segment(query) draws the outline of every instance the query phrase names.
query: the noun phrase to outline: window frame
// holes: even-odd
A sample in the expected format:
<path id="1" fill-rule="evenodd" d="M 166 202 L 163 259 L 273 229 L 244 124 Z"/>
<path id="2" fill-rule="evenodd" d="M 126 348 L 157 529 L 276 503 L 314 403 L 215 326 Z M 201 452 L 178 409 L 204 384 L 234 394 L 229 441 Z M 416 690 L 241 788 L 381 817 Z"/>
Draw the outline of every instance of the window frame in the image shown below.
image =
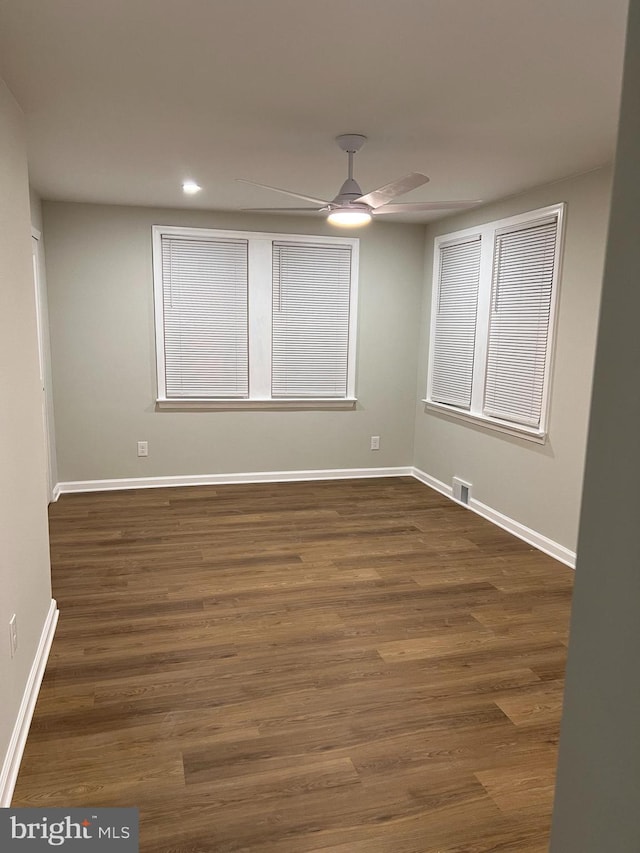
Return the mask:
<path id="1" fill-rule="evenodd" d="M 458 420 L 544 444 L 548 434 L 561 272 L 564 244 L 564 222 L 566 214 L 566 202 L 556 204 L 437 236 L 434 240 L 430 327 L 426 397 L 422 400 L 427 410 L 447 415 Z M 557 219 L 554 262 L 540 422 L 539 426 L 529 426 L 486 415 L 483 410 L 484 405 L 487 373 L 491 301 L 497 236 L 505 231 L 522 229 L 553 218 Z M 471 403 L 468 410 L 432 400 L 432 394 L 435 336 L 440 285 L 440 247 L 479 238 L 481 247 Z"/>
<path id="2" fill-rule="evenodd" d="M 244 231 L 192 227 L 152 225 L 152 248 L 156 382 L 156 407 L 160 409 L 243 409 L 260 408 L 283 409 L 337 409 L 354 408 L 356 401 L 357 310 L 358 306 L 359 238 L 280 232 Z M 241 398 L 204 397 L 168 397 L 166 391 L 162 259 L 162 239 L 165 235 L 180 239 L 241 240 L 248 242 L 248 306 L 249 396 Z M 272 335 L 272 268 L 273 244 L 278 242 L 297 243 L 306 245 L 350 247 L 351 253 L 347 370 L 346 397 L 309 397 L 291 398 L 271 396 Z"/>

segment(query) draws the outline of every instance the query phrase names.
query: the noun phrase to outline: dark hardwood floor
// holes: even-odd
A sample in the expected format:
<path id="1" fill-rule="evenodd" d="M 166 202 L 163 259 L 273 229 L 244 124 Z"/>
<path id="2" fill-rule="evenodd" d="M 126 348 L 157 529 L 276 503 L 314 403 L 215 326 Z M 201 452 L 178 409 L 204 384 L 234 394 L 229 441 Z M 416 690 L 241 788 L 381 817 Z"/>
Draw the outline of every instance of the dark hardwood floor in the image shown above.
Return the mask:
<path id="1" fill-rule="evenodd" d="M 548 846 L 573 571 L 411 478 L 158 489 L 64 496 L 51 507 L 53 586 L 62 613 L 16 787 L 13 806 L 139 806 L 142 851 L 250 851 L 254 853 L 544 853 Z"/>

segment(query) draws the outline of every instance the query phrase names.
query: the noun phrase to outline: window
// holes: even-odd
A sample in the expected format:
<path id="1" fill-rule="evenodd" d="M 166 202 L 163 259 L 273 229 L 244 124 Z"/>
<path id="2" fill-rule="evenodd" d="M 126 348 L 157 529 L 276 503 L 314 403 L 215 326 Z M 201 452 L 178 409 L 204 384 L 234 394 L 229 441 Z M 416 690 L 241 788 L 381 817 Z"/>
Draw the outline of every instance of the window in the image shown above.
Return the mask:
<path id="1" fill-rule="evenodd" d="M 557 298 L 564 204 L 560 204 L 471 229 L 439 237 L 435 240 L 429 371 L 426 403 L 428 407 L 541 441 L 546 436 L 546 428 L 555 309 Z"/>
<path id="2" fill-rule="evenodd" d="M 352 406 L 355 401 L 355 344 L 358 248 L 358 239 L 225 231 L 153 226 L 153 238 L 158 404 L 162 406 L 269 405 Z"/>

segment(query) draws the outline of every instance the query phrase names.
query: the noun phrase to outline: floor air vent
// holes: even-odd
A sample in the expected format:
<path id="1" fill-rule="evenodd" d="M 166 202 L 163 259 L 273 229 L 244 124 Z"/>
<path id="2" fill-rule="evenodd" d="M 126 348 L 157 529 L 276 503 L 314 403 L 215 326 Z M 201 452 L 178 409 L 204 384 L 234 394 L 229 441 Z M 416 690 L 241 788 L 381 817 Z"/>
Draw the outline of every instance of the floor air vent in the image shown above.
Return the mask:
<path id="1" fill-rule="evenodd" d="M 468 505 L 471 497 L 471 484 L 464 481 L 454 476 L 452 485 L 453 491 L 453 498 L 463 504 Z"/>

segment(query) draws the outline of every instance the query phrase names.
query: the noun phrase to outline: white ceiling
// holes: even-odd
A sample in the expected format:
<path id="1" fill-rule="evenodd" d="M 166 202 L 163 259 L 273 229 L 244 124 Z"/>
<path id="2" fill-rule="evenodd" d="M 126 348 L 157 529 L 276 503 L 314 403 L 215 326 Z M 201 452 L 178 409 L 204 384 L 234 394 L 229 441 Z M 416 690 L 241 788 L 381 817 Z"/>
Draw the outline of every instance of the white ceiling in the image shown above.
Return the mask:
<path id="1" fill-rule="evenodd" d="M 42 0 L 0 0 L 0 72 L 26 114 L 31 177 L 35 188 L 47 199 L 219 209 L 299 205 L 295 199 L 234 182 L 241 177 L 331 199 L 345 177 L 346 157 L 332 141 L 339 132 L 365 133 L 370 139 L 356 159 L 356 177 L 365 192 L 413 170 L 429 174 L 431 182 L 398 201 L 468 198 L 492 199 L 600 166 L 612 159 L 616 132 L 627 0 Z M 184 178 L 193 178 L 205 188 L 196 196 L 184 197 L 179 186 Z M 405 221 L 428 221 L 433 215 L 413 215 Z"/>

